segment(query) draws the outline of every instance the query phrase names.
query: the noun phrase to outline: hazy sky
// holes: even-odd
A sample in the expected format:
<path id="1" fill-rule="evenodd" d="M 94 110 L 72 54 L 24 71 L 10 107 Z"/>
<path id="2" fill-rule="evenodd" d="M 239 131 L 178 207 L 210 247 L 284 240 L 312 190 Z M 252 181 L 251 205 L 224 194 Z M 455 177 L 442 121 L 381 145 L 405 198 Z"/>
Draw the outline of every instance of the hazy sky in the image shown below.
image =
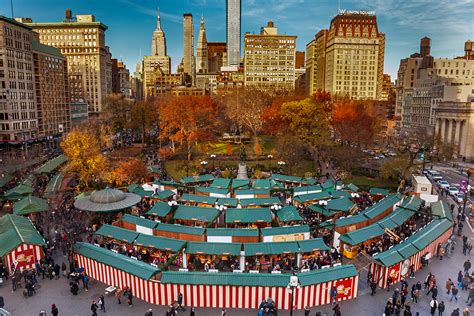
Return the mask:
<path id="1" fill-rule="evenodd" d="M 71 8 L 74 14 L 94 14 L 97 20 L 107 25 L 106 42 L 115 58 L 122 58 L 132 73 L 140 57 L 140 48 L 143 56 L 151 52 L 151 35 L 156 26 L 156 11 L 160 7 L 162 24 L 167 40 L 168 53 L 172 60 L 173 73 L 182 57 L 183 36 L 182 13 L 193 13 L 194 19 L 196 41 L 201 15 L 205 16 L 207 37 L 208 41 L 225 41 L 225 0 L 33 0 L 13 0 L 15 16 L 30 17 L 39 22 L 46 21 L 59 21 L 64 19 L 64 9 Z M 340 7 L 349 10 L 374 10 L 377 16 L 379 31 L 386 33 L 385 64 L 385 73 L 389 73 L 395 79 L 400 59 L 406 57 L 419 49 L 419 39 L 425 35 L 432 39 L 432 55 L 438 57 L 451 57 L 462 55 L 464 43 L 467 39 L 474 40 L 474 0 L 340 0 Z M 249 32 L 257 33 L 268 20 L 272 20 L 278 28 L 279 32 L 297 36 L 297 50 L 305 50 L 305 46 L 320 29 L 329 27 L 330 20 L 337 12 L 338 0 L 242 0 L 242 34 Z M 8 0 L 0 0 L 0 14 L 11 17 L 11 9 Z"/>

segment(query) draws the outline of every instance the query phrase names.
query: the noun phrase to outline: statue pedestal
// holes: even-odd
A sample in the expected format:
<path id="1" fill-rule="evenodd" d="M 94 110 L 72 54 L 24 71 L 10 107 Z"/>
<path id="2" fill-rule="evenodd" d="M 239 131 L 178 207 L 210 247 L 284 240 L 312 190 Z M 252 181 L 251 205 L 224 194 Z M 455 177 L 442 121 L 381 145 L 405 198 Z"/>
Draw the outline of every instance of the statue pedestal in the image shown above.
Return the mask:
<path id="1" fill-rule="evenodd" d="M 242 162 L 240 163 L 239 164 L 237 178 L 238 179 L 248 179 L 247 171 L 246 166 L 247 165 L 243 162 Z"/>

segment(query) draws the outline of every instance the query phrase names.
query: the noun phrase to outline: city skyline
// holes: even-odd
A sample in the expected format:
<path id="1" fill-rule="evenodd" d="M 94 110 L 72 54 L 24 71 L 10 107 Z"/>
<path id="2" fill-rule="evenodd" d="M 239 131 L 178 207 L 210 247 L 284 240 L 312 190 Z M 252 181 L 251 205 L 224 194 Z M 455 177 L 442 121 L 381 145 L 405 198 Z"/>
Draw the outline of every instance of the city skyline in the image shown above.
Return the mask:
<path id="1" fill-rule="evenodd" d="M 64 10 L 70 8 L 74 14 L 94 14 L 97 19 L 109 27 L 106 33 L 106 43 L 115 57 L 123 60 L 132 73 L 141 56 L 151 55 L 150 40 L 155 29 L 158 5 L 160 9 L 162 27 L 167 37 L 168 54 L 172 62 L 171 69 L 174 73 L 183 56 L 183 23 L 182 14 L 188 12 L 199 18 L 204 14 L 208 42 L 224 42 L 226 38 L 226 16 L 225 1 L 212 0 L 184 1 L 178 5 L 170 1 L 107 0 L 98 2 L 83 3 L 71 1 L 46 0 L 41 3 L 24 0 L 14 2 L 14 16 L 19 17 L 30 17 L 39 22 L 50 21 L 58 21 L 64 19 Z M 395 1 L 367 1 L 341 1 L 340 8 L 350 10 L 375 10 L 380 31 L 386 33 L 386 51 L 384 72 L 390 74 L 395 81 L 400 60 L 419 50 L 419 39 L 425 35 L 432 39 L 432 56 L 450 58 L 462 55 L 464 41 L 474 38 L 474 22 L 468 17 L 474 15 L 474 1 L 470 0 L 429 2 L 423 0 L 400 4 Z M 304 51 L 307 43 L 312 40 L 318 31 L 329 26 L 330 21 L 337 12 L 338 5 L 337 1 L 318 1 L 317 5 L 309 1 L 293 0 L 282 2 L 270 0 L 259 1 L 251 0 L 242 0 L 242 40 L 245 32 L 257 33 L 269 20 L 273 20 L 279 27 L 281 33 L 297 36 L 297 51 Z M 10 5 L 1 8 L 0 15 L 11 16 Z M 200 19 L 194 19 L 195 42 L 199 28 Z M 429 13 L 425 11 L 424 6 L 429 6 Z M 40 10 L 47 6 L 50 10 Z"/>

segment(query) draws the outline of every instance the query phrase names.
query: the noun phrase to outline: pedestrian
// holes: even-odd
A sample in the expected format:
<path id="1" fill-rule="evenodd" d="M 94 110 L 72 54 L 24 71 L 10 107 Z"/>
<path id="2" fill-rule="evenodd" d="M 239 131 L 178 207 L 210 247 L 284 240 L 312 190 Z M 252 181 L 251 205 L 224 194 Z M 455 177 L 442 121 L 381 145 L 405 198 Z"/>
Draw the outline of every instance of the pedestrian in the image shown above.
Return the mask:
<path id="1" fill-rule="evenodd" d="M 376 294 L 376 284 L 374 280 L 372 280 L 370 284 L 371 290 L 371 296 L 375 296 L 373 295 Z"/>
<path id="2" fill-rule="evenodd" d="M 133 298 L 131 290 L 128 290 L 128 296 L 127 296 L 129 308 L 133 307 Z"/>
<path id="3" fill-rule="evenodd" d="M 55 279 L 59 279 L 60 277 L 60 266 L 56 263 L 54 266 L 54 273 Z"/>
<path id="4" fill-rule="evenodd" d="M 409 274 L 411 279 L 415 278 L 415 271 L 413 263 L 411 266 L 410 264 L 410 269 Z"/>
<path id="5" fill-rule="evenodd" d="M 443 314 L 445 310 L 445 304 L 443 300 L 440 304 L 439 302 L 438 308 L 439 316 L 443 316 Z"/>
<path id="6" fill-rule="evenodd" d="M 469 259 L 466 261 L 465 261 L 463 265 L 465 273 L 469 273 L 469 271 L 471 267 L 471 263 Z"/>
<path id="7" fill-rule="evenodd" d="M 456 309 L 455 308 L 451 314 L 451 316 L 460 316 L 460 310 L 461 309 L 457 308 Z"/>
<path id="8" fill-rule="evenodd" d="M 16 274 L 13 274 L 12 279 L 12 292 L 15 292 L 17 288 L 17 285 Z"/>
<path id="9" fill-rule="evenodd" d="M 451 279 L 449 277 L 448 280 L 446 282 L 446 287 L 447 293 L 449 296 L 452 287 L 453 285 L 453 283 Z"/>
<path id="10" fill-rule="evenodd" d="M 63 276 L 66 277 L 67 275 L 67 270 L 66 272 L 67 268 L 67 267 L 65 263 L 66 262 L 62 262 L 61 268 Z"/>
<path id="11" fill-rule="evenodd" d="M 388 293 L 390 291 L 390 287 L 393 281 L 392 277 L 390 276 L 388 276 L 387 281 L 387 289 Z"/>
<path id="12" fill-rule="evenodd" d="M 258 312 L 257 316 L 263 316 L 264 309 L 262 308 L 261 307 L 258 311 Z M 308 316 L 306 314 L 306 310 L 305 312 L 305 316 Z"/>
<path id="13" fill-rule="evenodd" d="M 444 254 L 445 256 L 445 248 L 441 246 L 441 247 L 439 251 L 439 256 L 440 260 L 443 260 Z"/>
<path id="14" fill-rule="evenodd" d="M 89 278 L 87 274 L 85 272 L 82 279 L 83 283 L 83 288 L 86 290 L 84 291 L 88 291 L 88 286 Z"/>
<path id="15" fill-rule="evenodd" d="M 469 295 L 467 301 L 465 302 L 469 305 L 467 306 L 472 306 L 472 304 L 474 300 L 474 284 L 471 284 L 469 291 Z"/>
<path id="16" fill-rule="evenodd" d="M 308 306 L 307 305 L 304 309 L 304 316 L 309 316 L 310 314 L 310 310 Z"/>
<path id="17" fill-rule="evenodd" d="M 103 295 L 100 295 L 99 298 L 98 302 L 100 307 L 100 310 L 104 312 L 106 312 L 105 305 L 105 300 Z"/>
<path id="18" fill-rule="evenodd" d="M 178 295 L 178 309 L 177 307 L 178 311 L 180 309 L 183 311 L 185 311 L 185 308 L 183 306 L 183 295 L 184 294 L 180 293 Z"/>
<path id="19" fill-rule="evenodd" d="M 195 308 L 193 307 L 191 307 L 190 312 L 190 316 L 195 316 Z"/>
<path id="20" fill-rule="evenodd" d="M 153 312 L 151 308 L 145 313 L 145 316 L 153 316 Z"/>
<path id="21" fill-rule="evenodd" d="M 457 297 L 458 291 L 458 287 L 457 289 L 454 285 L 451 291 L 451 295 L 452 293 L 450 300 L 451 302 L 453 299 L 453 297 L 456 301 L 457 303 L 458 299 Z"/>
<path id="22" fill-rule="evenodd" d="M 463 312 L 463 316 L 470 316 L 470 312 L 468 307 L 466 307 Z"/>
<path id="23" fill-rule="evenodd" d="M 92 314 L 92 316 L 97 316 L 97 312 L 98 306 L 95 301 L 92 301 L 91 307 L 90 307 Z"/>
<path id="24" fill-rule="evenodd" d="M 58 310 L 58 309 L 55 304 L 52 304 L 51 308 L 51 312 L 52 316 L 58 316 L 59 311 Z"/>
<path id="25" fill-rule="evenodd" d="M 337 295 L 337 291 L 336 287 L 333 286 L 331 289 L 330 294 L 331 300 L 331 304 L 335 304 L 336 302 Z"/>
<path id="26" fill-rule="evenodd" d="M 405 305 L 405 307 L 404 311 L 403 316 L 412 316 L 411 308 L 410 305 L 406 304 L 408 305 Z"/>
<path id="27" fill-rule="evenodd" d="M 418 290 L 415 284 L 412 285 L 411 294 L 411 300 L 415 302 L 416 303 L 417 303 L 418 291 Z"/>
<path id="28" fill-rule="evenodd" d="M 463 275 L 462 271 L 459 271 L 458 274 L 457 280 L 458 284 L 458 288 L 461 288 L 462 286 L 462 281 Z"/>
<path id="29" fill-rule="evenodd" d="M 388 301 L 387 301 L 384 311 L 384 315 L 387 316 L 391 316 L 392 312 L 392 306 L 390 302 Z"/>
<path id="30" fill-rule="evenodd" d="M 435 313 L 438 306 L 438 302 L 433 298 L 430 303 L 431 312 L 430 310 L 430 312 L 432 316 L 434 316 Z"/>
<path id="31" fill-rule="evenodd" d="M 227 316 L 227 314 L 226 309 L 222 309 L 221 314 L 221 316 Z"/>
<path id="32" fill-rule="evenodd" d="M 121 300 L 122 290 L 118 287 L 116 287 L 115 296 L 117 300 L 118 304 L 121 304 Z"/>
<path id="33" fill-rule="evenodd" d="M 468 289 L 468 286 L 470 282 L 470 278 L 467 272 L 463 277 L 462 280 L 462 290 L 465 291 Z"/>
<path id="34" fill-rule="evenodd" d="M 341 316 L 341 312 L 339 304 L 336 301 L 334 308 L 333 306 L 334 316 Z"/>
<path id="35" fill-rule="evenodd" d="M 431 289 L 432 297 L 433 298 L 436 300 L 438 292 L 438 289 L 436 285 Z"/>
<path id="36" fill-rule="evenodd" d="M 52 265 L 50 264 L 48 267 L 48 276 L 50 280 L 52 280 L 54 275 L 54 269 Z"/>
<path id="37" fill-rule="evenodd" d="M 395 304 L 397 302 L 399 295 L 400 292 L 398 288 L 397 287 L 394 291 L 394 292 L 392 296 L 392 303 Z"/>

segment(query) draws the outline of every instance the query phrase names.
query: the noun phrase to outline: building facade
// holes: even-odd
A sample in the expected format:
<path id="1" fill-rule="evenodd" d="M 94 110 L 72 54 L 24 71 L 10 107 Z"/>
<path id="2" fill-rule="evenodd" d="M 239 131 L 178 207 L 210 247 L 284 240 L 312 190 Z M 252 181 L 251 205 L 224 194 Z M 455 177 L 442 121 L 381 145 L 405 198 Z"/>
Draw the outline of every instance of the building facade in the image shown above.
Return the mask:
<path id="1" fill-rule="evenodd" d="M 38 137 L 51 136 L 58 136 L 69 131 L 71 127 L 71 118 L 68 83 L 67 62 L 66 58 L 61 54 L 59 49 L 33 41 L 32 46 L 33 55 L 36 98 L 38 115 Z"/>
<path id="2" fill-rule="evenodd" d="M 227 47 L 225 42 L 207 42 L 208 52 L 208 69 L 210 73 L 216 73 L 220 71 L 222 67 L 227 64 Z"/>
<path id="3" fill-rule="evenodd" d="M 39 39 L 41 43 L 59 48 L 62 54 L 67 58 L 68 66 L 69 94 L 72 102 L 87 102 L 88 104 L 90 113 L 97 113 L 101 111 L 102 107 L 102 103 L 108 93 L 111 92 L 111 66 L 109 69 L 109 53 L 105 44 L 105 34 L 107 26 L 95 20 L 94 15 L 77 15 L 73 19 L 70 11 L 66 11 L 66 20 L 62 22 L 55 22 L 35 23 L 30 19 L 26 20 L 32 23 L 27 23 L 33 30 L 39 34 Z"/>
<path id="4" fill-rule="evenodd" d="M 380 100 L 382 95 L 382 88 L 385 44 L 385 34 L 379 32 L 375 15 L 367 12 L 345 12 L 339 14 L 332 19 L 329 30 L 323 30 L 317 33 L 315 37 L 306 47 L 306 67 L 309 71 L 307 82 L 307 91 L 311 95 L 320 89 L 334 94 L 346 95 L 354 99 L 367 99 Z"/>
<path id="5" fill-rule="evenodd" d="M 241 0 L 226 0 L 226 39 L 228 56 L 227 59 L 227 66 L 240 66 L 241 50 Z"/>
<path id="6" fill-rule="evenodd" d="M 126 99 L 130 99 L 131 97 L 131 90 L 130 73 L 123 62 L 119 61 L 117 64 L 118 72 L 119 93 L 120 93 L 124 95 Z"/>
<path id="7" fill-rule="evenodd" d="M 295 90 L 295 60 L 296 36 L 282 35 L 278 34 L 278 30 L 270 20 L 266 27 L 262 28 L 260 34 L 245 34 L 244 39 L 244 82 L 245 86 L 253 86 L 263 88 L 274 89 L 291 90 Z"/>
<path id="8" fill-rule="evenodd" d="M 36 39 L 36 35 L 29 26 L 23 24 L 0 15 L 0 136 L 2 141 L 22 141 L 36 138 L 38 129 L 37 104 L 35 93 L 35 87 L 34 64 L 32 46 L 32 41 Z"/>
<path id="9" fill-rule="evenodd" d="M 200 28 L 198 36 L 196 56 L 196 73 L 207 73 L 209 72 L 208 63 L 208 52 L 207 39 L 205 29 L 204 17 L 202 17 L 201 20 L 200 24 Z"/>
<path id="10" fill-rule="evenodd" d="M 157 26 L 152 36 L 152 55 L 159 56 L 167 56 L 167 54 L 166 39 L 165 34 L 161 27 L 161 21 L 160 16 L 158 13 L 157 20 Z"/>
<path id="11" fill-rule="evenodd" d="M 184 23 L 184 34 L 183 57 L 183 70 L 185 78 L 185 83 L 189 85 L 189 84 L 193 85 L 194 83 L 195 68 L 194 49 L 194 33 L 193 18 L 191 13 L 186 13 L 183 15 Z"/>

